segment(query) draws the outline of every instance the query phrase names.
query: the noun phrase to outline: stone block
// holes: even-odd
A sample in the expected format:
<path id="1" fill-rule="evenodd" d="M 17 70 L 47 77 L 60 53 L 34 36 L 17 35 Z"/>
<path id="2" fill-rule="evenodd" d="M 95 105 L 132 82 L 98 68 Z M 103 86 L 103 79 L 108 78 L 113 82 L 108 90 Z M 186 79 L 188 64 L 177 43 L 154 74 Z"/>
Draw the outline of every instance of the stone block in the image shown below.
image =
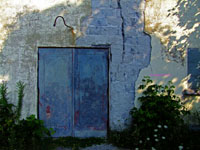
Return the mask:
<path id="1" fill-rule="evenodd" d="M 118 0 L 110 0 L 110 7 L 113 8 L 119 8 L 118 4 Z"/>
<path id="2" fill-rule="evenodd" d="M 120 18 L 116 17 L 112 17 L 114 16 L 110 17 L 107 17 L 106 20 L 108 25 L 111 26 L 115 26 L 121 28 L 122 24 L 122 20 L 120 16 Z"/>
<path id="3" fill-rule="evenodd" d="M 120 10 L 118 9 L 107 8 L 104 8 L 95 10 L 97 12 L 91 15 L 94 17 L 97 18 L 104 18 L 111 17 L 115 17 L 119 18 L 120 16 Z"/>
<path id="4" fill-rule="evenodd" d="M 90 35 L 120 35 L 120 30 L 118 28 L 114 27 L 100 27 L 96 26 L 98 27 L 89 27 L 86 33 Z"/>
<path id="5" fill-rule="evenodd" d="M 103 8 L 110 7 L 108 0 L 93 0 L 91 1 L 92 7 L 93 8 Z"/>
<path id="6" fill-rule="evenodd" d="M 91 18 L 91 22 L 90 25 L 99 26 L 107 26 L 108 25 L 107 20 L 108 19 L 102 18 L 94 19 L 96 18 L 92 19 Z"/>

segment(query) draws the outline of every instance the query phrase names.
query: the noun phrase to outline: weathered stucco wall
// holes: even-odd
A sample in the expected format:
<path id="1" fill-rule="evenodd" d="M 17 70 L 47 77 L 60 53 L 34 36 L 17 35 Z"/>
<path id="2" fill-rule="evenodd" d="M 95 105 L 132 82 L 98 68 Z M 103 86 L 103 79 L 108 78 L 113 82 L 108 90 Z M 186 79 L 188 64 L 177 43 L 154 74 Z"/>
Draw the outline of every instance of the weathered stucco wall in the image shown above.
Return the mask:
<path id="1" fill-rule="evenodd" d="M 145 17 L 145 31 L 149 34 L 153 34 L 157 36 L 165 47 L 165 53 L 168 59 L 171 60 L 178 62 L 182 62 L 186 56 L 186 49 L 189 47 L 198 47 L 199 39 L 200 31 L 199 33 L 200 27 L 200 17 L 199 8 L 200 2 L 196 0 L 192 0 L 188 1 L 184 0 L 148 0 L 147 2 L 146 0 Z"/>
<path id="2" fill-rule="evenodd" d="M 161 84 L 165 84 L 171 80 L 176 87 L 176 93 L 181 96 L 184 102 L 186 107 L 190 110 L 200 110 L 199 96 L 183 97 L 183 91 L 188 89 L 189 87 L 188 81 L 189 77 L 188 72 L 188 63 L 187 48 L 200 48 L 200 37 L 199 39 L 200 31 L 200 15 L 199 11 L 200 1 L 193 0 L 189 1 L 181 0 L 146 0 L 145 15 L 145 32 L 151 35 L 151 47 L 152 45 L 151 61 L 147 68 L 143 69 L 140 73 L 136 83 L 136 89 L 141 83 L 141 81 L 144 76 L 150 76 L 157 83 Z M 137 99 L 140 95 L 137 91 L 135 104 L 138 108 L 140 104 Z"/>
<path id="3" fill-rule="evenodd" d="M 97 44 L 110 45 L 111 47 L 110 70 L 110 125 L 113 130 L 120 127 L 124 127 L 124 124 L 129 116 L 129 110 L 133 107 L 134 103 L 135 91 L 135 82 L 141 69 L 148 65 L 149 61 L 151 48 L 150 45 L 150 37 L 143 32 L 144 28 L 144 18 L 143 14 L 144 6 L 144 1 L 130 0 L 123 1 L 119 0 L 92 0 L 92 13 L 83 23 L 82 30 L 83 36 L 77 40 L 77 45 L 99 45 Z"/>
<path id="4" fill-rule="evenodd" d="M 83 19 L 91 13 L 91 0 L 85 0 L 84 3 L 80 0 L 79 1 L 65 0 L 23 0 L 19 2 L 14 0 L 2 0 L 0 8 L 0 51 L 0 81 L 4 80 L 8 81 L 8 89 L 12 92 L 8 95 L 12 98 L 9 99 L 15 102 L 12 103 L 16 103 L 16 93 L 14 92 L 17 81 L 21 80 L 26 84 L 25 93 L 22 116 L 33 114 L 37 114 L 37 76 L 38 54 L 38 47 L 60 47 L 75 46 L 75 42 L 76 37 L 80 36 L 80 24 Z M 71 26 L 75 29 L 74 31 L 64 26 L 62 19 L 58 18 L 57 22 L 56 27 L 53 26 L 55 18 L 60 15 L 65 18 L 67 24 Z"/>
<path id="5" fill-rule="evenodd" d="M 37 114 L 37 85 L 38 47 L 63 47 L 76 46 L 80 47 L 96 45 L 110 45 L 110 95 L 109 99 L 110 125 L 111 129 L 115 129 L 123 126 L 129 116 L 130 108 L 134 106 L 135 88 L 135 82 L 141 69 L 148 66 L 150 59 L 151 46 L 150 43 L 150 36 L 144 33 L 144 18 L 143 13 L 145 5 L 144 0 L 56 0 L 21 0 L 20 2 L 16 0 L 2 0 L 0 8 L 0 81 L 7 81 L 10 92 L 15 89 L 16 82 L 20 80 L 26 83 L 25 94 L 22 116 L 24 117 L 31 114 Z M 58 18 L 56 27 L 52 27 L 56 16 L 63 16 L 69 26 L 73 27 L 74 31 L 64 26 L 62 19 Z M 16 102 L 16 93 L 12 92 L 9 95 L 15 104 Z"/>
<path id="6" fill-rule="evenodd" d="M 109 105 L 110 125 L 111 129 L 116 129 L 124 126 L 129 115 L 129 111 L 134 105 L 139 107 L 137 88 L 140 83 L 142 78 L 147 75 L 149 76 L 157 74 L 168 74 L 168 76 L 152 76 L 152 79 L 158 83 L 165 83 L 171 79 L 177 87 L 176 93 L 182 96 L 182 91 L 188 88 L 187 79 L 187 48 L 200 48 L 199 36 L 200 32 L 200 25 L 199 1 L 195 0 L 188 1 L 182 0 L 85 0 L 21 0 L 20 2 L 16 0 L 1 0 L 0 12 L 0 82 L 8 81 L 9 94 L 10 100 L 15 103 L 16 97 L 15 88 L 16 82 L 20 80 L 26 83 L 25 94 L 22 116 L 24 117 L 31 114 L 37 114 L 37 100 L 38 95 L 37 91 L 38 67 L 38 47 L 77 47 L 106 46 L 110 46 L 110 73 L 109 71 L 110 85 Z M 188 97 L 186 100 L 186 106 L 190 109 L 199 109 L 199 97 Z M 67 24 L 75 29 L 66 28 L 61 18 L 57 19 L 56 27 L 53 26 L 56 16 L 63 16 Z"/>

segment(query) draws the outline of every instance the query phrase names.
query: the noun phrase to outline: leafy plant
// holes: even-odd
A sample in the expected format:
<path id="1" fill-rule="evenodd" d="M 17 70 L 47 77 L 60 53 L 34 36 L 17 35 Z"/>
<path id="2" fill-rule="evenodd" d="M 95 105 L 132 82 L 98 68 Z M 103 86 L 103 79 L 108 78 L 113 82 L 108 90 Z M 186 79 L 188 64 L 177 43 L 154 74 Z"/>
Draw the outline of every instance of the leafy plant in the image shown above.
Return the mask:
<path id="1" fill-rule="evenodd" d="M 18 102 L 17 107 L 12 104 L 11 105 L 8 101 L 8 97 L 7 86 L 5 82 L 1 84 L 0 85 L 0 149 L 9 150 L 23 150 L 27 149 L 31 150 L 35 150 L 44 149 L 44 145 L 45 141 L 44 137 L 50 137 L 50 136 L 52 132 L 44 126 L 44 122 L 35 118 L 34 114 L 30 116 L 25 119 L 20 120 L 21 113 L 22 107 L 22 103 L 23 101 L 25 84 L 22 82 L 18 82 L 17 84 Z"/>
<path id="2" fill-rule="evenodd" d="M 24 96 L 24 92 L 25 84 L 23 82 L 19 81 L 18 83 L 17 81 L 17 85 L 18 99 L 18 103 L 16 111 L 16 116 L 17 114 L 16 118 L 18 121 L 21 115 L 22 105 L 23 98 Z"/>
<path id="3" fill-rule="evenodd" d="M 49 130 L 44 126 L 44 122 L 35 118 L 35 115 L 31 115 L 25 119 L 20 120 L 14 127 L 14 133 L 15 143 L 12 144 L 16 146 L 14 147 L 18 147 L 17 150 L 19 147 L 19 150 L 32 149 L 39 149 L 41 144 L 43 143 L 43 140 L 45 136 L 50 136 L 51 134 L 50 130 Z"/>
<path id="4" fill-rule="evenodd" d="M 142 83 L 139 87 L 139 90 L 142 90 L 142 96 L 137 99 L 141 102 L 141 108 L 135 108 L 135 107 L 131 109 L 130 113 L 132 120 L 130 124 L 127 129 L 121 132 L 117 131 L 112 131 L 109 137 L 109 141 L 114 144 L 118 146 L 129 148 L 148 149 L 177 149 L 178 147 L 183 145 L 184 141 L 188 141 L 188 136 L 189 131 L 183 120 L 183 116 L 189 113 L 181 103 L 181 101 L 179 97 L 175 95 L 174 91 L 175 87 L 170 80 L 167 85 L 162 85 L 154 84 L 150 77 L 144 77 Z M 170 144 L 172 147 L 168 148 Z"/>
<path id="5" fill-rule="evenodd" d="M 12 136 L 11 135 L 12 130 L 14 125 L 15 119 L 15 115 L 13 111 L 13 109 L 14 105 L 9 103 L 8 104 L 7 90 L 7 86 L 5 82 L 4 81 L 1 85 L 0 83 L 0 136 L 1 146 L 7 146 L 9 144 L 7 138 L 8 137 Z"/>
<path id="6" fill-rule="evenodd" d="M 169 127 L 168 131 L 167 133 L 165 129 L 159 134 L 162 134 L 167 135 L 170 141 L 173 137 L 174 139 L 174 135 L 173 133 L 177 131 L 177 128 L 182 128 L 184 124 L 183 117 L 185 115 L 189 113 L 181 103 L 181 101 L 179 97 L 175 95 L 174 91 L 175 87 L 170 80 L 167 85 L 162 85 L 154 84 L 150 77 L 146 77 L 142 80 L 142 84 L 138 88 L 143 91 L 142 96 L 137 99 L 142 103 L 142 104 L 140 108 L 133 108 L 130 113 L 133 119 L 132 120 L 132 125 L 131 127 L 133 131 L 137 131 L 139 135 L 140 139 L 146 139 L 147 137 L 151 138 L 155 135 L 154 130 L 155 129 L 156 129 L 158 125 L 162 127 L 162 126 L 166 126 Z M 153 144 L 154 145 L 158 142 L 154 141 Z M 171 134 L 166 134 L 169 133 Z"/>
<path id="7" fill-rule="evenodd" d="M 142 104 L 140 108 L 139 109 L 135 108 L 132 109 L 130 113 L 132 115 L 133 121 L 134 126 L 137 126 L 138 129 L 146 132 L 160 124 L 161 125 L 176 126 L 184 123 L 183 120 L 182 116 L 188 114 L 188 112 L 181 103 L 181 101 L 179 97 L 174 94 L 174 92 L 175 86 L 173 86 L 171 81 L 169 81 L 167 85 L 163 86 L 161 85 L 153 84 L 153 81 L 149 78 L 151 77 L 146 77 L 141 81 L 144 83 L 139 86 L 139 90 L 143 90 L 142 96 L 138 99 Z"/>

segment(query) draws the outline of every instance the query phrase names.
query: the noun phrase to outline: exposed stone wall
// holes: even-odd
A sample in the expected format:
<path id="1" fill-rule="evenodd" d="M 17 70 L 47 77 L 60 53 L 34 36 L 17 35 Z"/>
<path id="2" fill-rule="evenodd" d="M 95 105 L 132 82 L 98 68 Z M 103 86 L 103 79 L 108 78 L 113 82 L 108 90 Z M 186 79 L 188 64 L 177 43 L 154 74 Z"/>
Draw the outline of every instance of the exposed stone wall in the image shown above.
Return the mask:
<path id="1" fill-rule="evenodd" d="M 135 86 L 135 82 L 141 69 L 145 67 L 149 64 L 150 58 L 151 47 L 150 42 L 150 37 L 143 32 L 144 28 L 144 19 L 143 15 L 144 5 L 144 1 L 136 0 L 92 0 L 92 14 L 83 22 L 82 26 L 82 30 L 83 36 L 79 38 L 76 43 L 81 46 L 86 45 L 111 45 L 110 72 L 110 125 L 112 129 L 119 128 L 120 126 L 123 128 L 127 118 L 129 118 L 129 110 L 133 107 L 134 103 L 135 91 L 134 93 Z"/>
<path id="2" fill-rule="evenodd" d="M 124 123 L 129 116 L 129 110 L 134 106 L 135 88 L 135 82 L 141 69 L 149 65 L 151 48 L 150 43 L 150 37 L 144 33 L 144 18 L 143 13 L 145 4 L 143 0 L 21 0 L 20 2 L 13 0 L 2 0 L 0 10 L 0 81 L 7 80 L 8 82 L 9 90 L 14 91 L 16 82 L 20 80 L 26 83 L 24 103 L 23 104 L 23 117 L 32 114 L 37 114 L 37 85 L 38 47 L 61 47 L 78 46 L 80 47 L 96 45 L 110 45 L 110 93 L 109 97 L 110 107 L 110 126 L 112 130 L 120 127 L 124 127 Z M 67 24 L 75 29 L 72 31 L 64 25 L 62 19 L 58 18 L 56 27 L 52 27 L 56 16 L 63 16 Z M 13 101 L 16 97 L 16 93 L 12 92 L 9 95 Z"/>

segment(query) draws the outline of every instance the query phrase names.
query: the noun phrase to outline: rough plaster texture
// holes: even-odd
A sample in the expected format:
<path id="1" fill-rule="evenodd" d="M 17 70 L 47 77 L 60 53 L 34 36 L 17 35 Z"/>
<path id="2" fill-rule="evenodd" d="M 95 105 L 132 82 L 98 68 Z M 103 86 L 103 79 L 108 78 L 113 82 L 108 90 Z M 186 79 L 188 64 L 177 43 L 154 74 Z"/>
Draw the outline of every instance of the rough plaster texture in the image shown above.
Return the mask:
<path id="1" fill-rule="evenodd" d="M 110 71 L 109 75 L 110 81 L 109 105 L 110 111 L 110 125 L 111 129 L 116 129 L 123 128 L 127 118 L 129 117 L 129 112 L 138 96 L 136 90 L 143 76 L 153 74 L 171 74 L 166 78 L 153 76 L 154 81 L 166 83 L 169 80 L 173 80 L 177 88 L 177 93 L 181 95 L 182 90 L 187 88 L 187 48 L 200 48 L 199 36 L 200 32 L 200 25 L 199 1 L 195 0 L 188 1 L 182 0 L 145 0 L 127 0 L 21 0 L 20 2 L 16 0 L 1 0 L 0 12 L 0 82 L 8 80 L 8 86 L 10 91 L 9 95 L 11 102 L 16 103 L 16 97 L 15 88 L 16 82 L 20 80 L 26 83 L 22 117 L 32 114 L 37 114 L 37 85 L 38 47 L 82 47 L 95 45 L 110 46 Z M 199 97 L 188 97 L 186 106 L 191 109 L 199 110 Z M 56 27 L 52 27 L 56 16 L 63 16 L 69 26 L 73 26 L 74 31 L 64 26 L 62 19 L 58 18 Z M 144 31 L 152 36 L 151 39 Z M 134 105 L 139 106 L 137 100 Z"/>
<path id="2" fill-rule="evenodd" d="M 181 0 L 147 0 L 145 7 L 145 32 L 151 35 L 151 46 L 152 44 L 151 60 L 150 64 L 144 69 L 140 73 L 138 78 L 136 82 L 136 90 L 135 104 L 138 108 L 141 104 L 136 99 L 141 95 L 137 91 L 137 87 L 140 85 L 141 81 L 144 76 L 150 76 L 157 83 L 162 84 L 166 84 L 171 79 L 176 87 L 176 93 L 181 96 L 182 99 L 185 104 L 186 108 L 193 111 L 199 111 L 200 107 L 200 103 L 199 96 L 187 96 L 183 97 L 183 91 L 188 89 L 189 85 L 188 84 L 189 75 L 187 73 L 188 64 L 187 55 L 187 48 L 200 48 L 200 40 L 199 36 L 200 30 L 200 15 L 199 11 L 200 1 L 193 0 L 189 1 Z M 169 74 L 169 76 L 159 76 L 159 75 Z"/>
<path id="3" fill-rule="evenodd" d="M 185 89 L 187 89 L 187 81 L 186 76 L 187 78 L 187 72 L 186 67 L 180 64 L 173 61 L 168 62 L 167 60 L 166 62 L 165 56 L 162 52 L 162 48 L 163 46 L 160 41 L 156 36 L 152 35 L 151 38 L 152 51 L 151 56 L 151 60 L 149 66 L 143 69 L 140 73 L 138 78 L 136 82 L 136 89 L 142 83 L 142 80 L 144 76 L 150 76 L 152 80 L 156 83 L 161 84 L 167 84 L 167 82 L 171 80 L 174 84 L 176 87 L 176 94 L 179 94 L 177 95 L 182 96 L 182 91 Z M 140 104 L 137 100 L 137 99 L 140 95 L 141 97 L 140 90 L 135 89 L 137 90 L 136 96 L 135 99 L 135 106 L 139 108 Z"/>
<path id="4" fill-rule="evenodd" d="M 135 84 L 139 71 L 143 68 L 148 65 L 151 48 L 150 45 L 150 37 L 143 32 L 144 25 L 143 24 L 143 12 L 144 6 L 142 2 L 143 1 L 131 0 L 122 1 L 118 0 L 92 0 L 92 14 L 83 22 L 83 26 L 82 31 L 85 34 L 76 41 L 77 45 L 110 45 L 111 54 L 110 63 L 110 126 L 112 129 L 116 129 L 121 126 L 123 128 L 127 118 L 129 117 L 129 110 L 133 107 L 134 103 L 134 98 L 135 94 L 134 92 Z"/>
<path id="5" fill-rule="evenodd" d="M 80 36 L 80 24 L 83 19 L 91 13 L 91 0 L 85 0 L 84 3 L 80 0 L 76 1 L 68 0 L 23 0 L 19 2 L 14 0 L 2 0 L 0 8 L 0 21 L 1 19 L 0 28 L 0 81 L 4 80 L 8 80 L 8 89 L 12 91 L 9 95 L 12 102 L 16 104 L 16 99 L 15 86 L 17 81 L 21 80 L 26 84 L 22 115 L 24 117 L 31 114 L 37 114 L 37 80 L 38 52 L 38 47 L 62 47 L 75 46 L 75 38 Z M 60 15 L 64 17 L 68 25 L 73 26 L 74 31 L 71 30 L 64 25 L 63 21 L 59 18 L 57 21 L 56 27 L 53 26 L 55 18 Z"/>
<path id="6" fill-rule="evenodd" d="M 14 92 L 16 81 L 20 80 L 26 83 L 25 96 L 23 104 L 23 117 L 32 114 L 37 114 L 37 85 L 38 47 L 61 47 L 78 46 L 80 47 L 96 45 L 109 45 L 111 54 L 110 59 L 110 94 L 109 92 L 110 125 L 111 129 L 116 129 L 123 128 L 130 111 L 134 104 L 135 90 L 135 82 L 141 69 L 149 65 L 151 48 L 150 43 L 150 37 L 143 32 L 144 28 L 144 18 L 143 14 L 144 8 L 144 0 L 21 0 L 20 2 L 13 0 L 1 0 L 0 17 L 1 22 L 0 27 L 0 81 L 8 81 L 9 90 Z M 53 27 L 54 19 L 60 15 L 64 17 L 67 24 L 73 27 L 74 31 L 65 27 L 62 20 L 58 18 L 56 27 Z M 12 92 L 9 94 L 15 104 L 16 93 Z"/>
<path id="7" fill-rule="evenodd" d="M 200 1 L 196 0 L 192 0 L 188 1 L 184 0 L 147 0 L 146 2 L 145 15 L 145 31 L 146 33 L 155 35 L 160 39 L 161 43 L 165 46 L 165 50 L 164 50 L 167 57 L 166 58 L 173 61 L 180 62 L 184 63 L 184 59 L 186 55 L 186 49 L 190 47 L 198 47 L 199 40 L 200 34 L 200 15 L 199 11 Z"/>

